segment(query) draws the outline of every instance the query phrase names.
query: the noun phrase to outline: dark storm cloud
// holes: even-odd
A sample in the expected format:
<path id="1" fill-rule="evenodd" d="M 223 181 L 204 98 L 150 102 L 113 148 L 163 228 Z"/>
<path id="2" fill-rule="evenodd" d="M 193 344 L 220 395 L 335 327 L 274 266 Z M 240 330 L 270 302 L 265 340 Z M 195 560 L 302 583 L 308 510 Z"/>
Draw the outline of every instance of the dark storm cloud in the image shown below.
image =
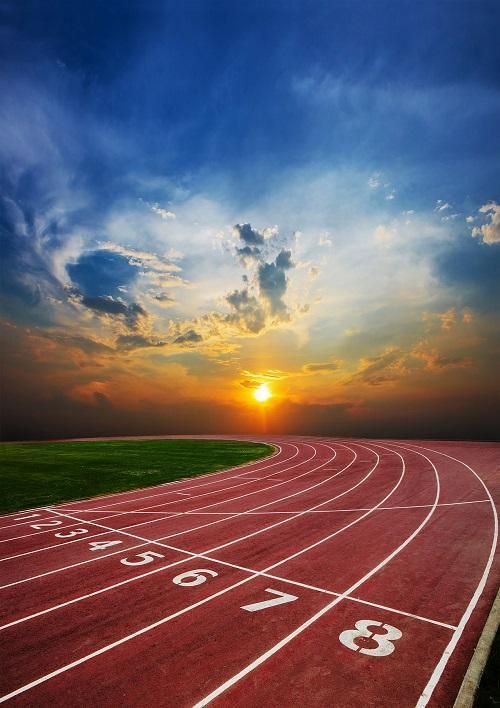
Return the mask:
<path id="1" fill-rule="evenodd" d="M 134 280 L 138 273 L 137 268 L 130 264 L 129 259 L 120 254 L 104 250 L 99 250 L 81 255 L 77 263 L 67 265 L 67 271 L 72 281 L 84 295 L 95 296 L 109 296 L 116 295 L 120 292 L 119 288 L 127 286 Z"/>
<path id="2" fill-rule="evenodd" d="M 264 244 L 264 237 L 262 233 L 255 229 L 254 230 L 248 222 L 244 224 L 237 224 L 233 227 L 237 233 L 242 241 L 248 246 L 256 246 Z"/>
<path id="3" fill-rule="evenodd" d="M 174 341 L 174 344 L 192 344 L 197 343 L 203 340 L 203 337 L 193 329 L 190 329 L 185 332 L 177 337 Z"/>
<path id="4" fill-rule="evenodd" d="M 285 271 L 293 267 L 290 251 L 286 251 L 282 250 L 278 255 L 273 263 L 263 263 L 259 265 L 258 272 L 258 279 L 260 294 L 268 301 L 272 314 L 282 314 L 286 312 L 286 306 L 282 299 L 286 292 L 287 286 L 287 280 Z"/>

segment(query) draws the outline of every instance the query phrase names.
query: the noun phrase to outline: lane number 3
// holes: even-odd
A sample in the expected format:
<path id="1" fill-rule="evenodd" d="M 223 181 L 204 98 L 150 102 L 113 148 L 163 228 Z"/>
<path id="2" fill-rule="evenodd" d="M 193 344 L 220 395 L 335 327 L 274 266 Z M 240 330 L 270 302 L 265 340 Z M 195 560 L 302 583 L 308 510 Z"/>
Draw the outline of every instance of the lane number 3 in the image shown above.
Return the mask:
<path id="1" fill-rule="evenodd" d="M 359 653 L 371 656 L 388 656 L 394 651 L 395 647 L 393 641 L 402 638 L 402 632 L 393 626 L 378 621 L 368 620 L 360 620 L 355 623 L 355 629 L 345 630 L 339 635 L 339 639 L 342 644 L 353 651 L 359 651 Z M 376 642 L 377 646 L 373 648 L 366 648 L 355 641 L 361 638 L 370 639 Z M 380 627 L 383 632 L 369 630 L 369 627 Z"/>

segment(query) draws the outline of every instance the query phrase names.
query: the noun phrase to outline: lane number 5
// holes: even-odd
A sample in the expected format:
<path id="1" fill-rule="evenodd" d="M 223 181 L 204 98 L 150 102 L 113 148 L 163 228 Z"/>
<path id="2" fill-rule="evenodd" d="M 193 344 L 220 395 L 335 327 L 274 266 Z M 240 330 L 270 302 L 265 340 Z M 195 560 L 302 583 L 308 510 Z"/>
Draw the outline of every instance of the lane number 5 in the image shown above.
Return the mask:
<path id="1" fill-rule="evenodd" d="M 121 563 L 125 565 L 132 566 L 138 566 L 147 564 L 153 562 L 155 558 L 165 558 L 162 554 L 152 551 L 142 553 L 138 554 L 134 557 L 141 559 L 133 561 L 127 558 L 121 559 Z"/>
<path id="2" fill-rule="evenodd" d="M 386 656 L 391 654 L 395 648 L 393 641 L 402 638 L 402 632 L 398 629 L 388 624 L 383 624 L 382 622 L 370 620 L 360 620 L 355 623 L 355 629 L 345 630 L 339 635 L 339 639 L 342 644 L 353 651 L 359 651 L 359 653 L 371 656 Z M 359 638 L 371 639 L 377 643 L 376 648 L 366 648 L 356 643 Z M 378 631 L 371 631 L 368 627 L 380 627 L 383 631 L 382 633 Z"/>

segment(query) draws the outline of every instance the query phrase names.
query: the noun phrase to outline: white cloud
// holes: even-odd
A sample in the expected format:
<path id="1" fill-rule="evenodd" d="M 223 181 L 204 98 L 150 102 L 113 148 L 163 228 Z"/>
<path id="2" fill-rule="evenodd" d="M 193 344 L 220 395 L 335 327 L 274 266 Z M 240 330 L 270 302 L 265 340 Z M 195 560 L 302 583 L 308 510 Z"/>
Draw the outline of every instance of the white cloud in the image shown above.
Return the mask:
<path id="1" fill-rule="evenodd" d="M 474 227 L 472 230 L 472 236 L 476 238 L 481 238 L 482 242 L 488 245 L 492 245 L 500 242 L 500 205 L 495 202 L 490 202 L 480 207 L 479 212 L 486 215 L 487 221 L 482 226 Z"/>
<path id="2" fill-rule="evenodd" d="M 173 212 L 161 207 L 158 203 L 154 203 L 149 205 L 152 211 L 160 216 L 164 220 L 171 220 L 176 219 L 176 214 Z"/>
<path id="3" fill-rule="evenodd" d="M 395 228 L 391 228 L 383 225 L 379 225 L 375 228 L 373 236 L 376 243 L 386 245 L 395 240 L 398 236 L 397 232 Z"/>
<path id="4" fill-rule="evenodd" d="M 381 178 L 381 174 L 380 172 L 376 172 L 372 174 L 368 180 L 368 185 L 370 189 L 376 189 L 380 187 L 382 183 Z"/>

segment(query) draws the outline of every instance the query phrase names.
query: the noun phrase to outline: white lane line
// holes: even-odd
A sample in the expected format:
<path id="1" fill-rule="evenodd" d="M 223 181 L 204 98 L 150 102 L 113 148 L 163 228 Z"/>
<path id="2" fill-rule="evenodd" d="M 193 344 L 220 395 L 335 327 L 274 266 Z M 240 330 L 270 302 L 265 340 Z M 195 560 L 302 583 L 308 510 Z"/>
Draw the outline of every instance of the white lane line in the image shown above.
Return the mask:
<path id="1" fill-rule="evenodd" d="M 106 494 L 61 503 L 54 505 L 59 507 L 68 504 L 76 504 L 103 499 L 115 498 L 125 494 L 137 494 L 143 491 L 152 491 L 158 488 L 190 481 L 194 479 L 219 476 L 247 466 L 258 465 L 273 459 L 279 457 L 283 451 L 282 445 L 288 445 L 297 449 L 295 444 L 280 440 L 281 444 L 265 442 L 259 440 L 249 439 L 248 442 L 254 442 L 269 445 L 275 448 L 274 453 L 260 460 L 255 460 L 221 470 L 211 472 L 201 473 L 195 477 L 186 477 L 146 487 L 118 492 L 110 492 Z M 188 488 L 191 489 L 218 483 L 219 479 Z M 286 462 L 298 455 L 298 450 L 296 454 L 282 460 L 277 460 L 274 464 L 282 462 Z M 132 497 L 129 501 L 141 500 L 141 498 Z M 267 464 L 258 470 L 265 469 L 271 465 Z M 32 510 L 36 511 L 45 508 L 42 506 Z M 195 436 L 192 439 L 202 439 Z M 31 510 L 23 510 L 24 513 Z M 236 437 L 232 440 L 238 440 Z"/>
<path id="2" fill-rule="evenodd" d="M 417 529 L 401 544 L 376 566 L 344 592 L 312 616 L 293 631 L 256 659 L 196 704 L 192 708 L 204 708 L 215 699 L 270 658 L 338 604 L 345 599 L 370 578 L 386 565 L 410 543 L 411 543 L 425 526 L 433 514 L 438 503 L 440 492 L 440 484 L 438 471 L 430 459 L 421 453 L 417 453 L 429 461 L 435 473 L 436 487 L 435 503 Z M 377 447 L 384 449 L 391 449 L 372 443 Z M 276 566 L 264 569 L 267 571 Z"/>
<path id="3" fill-rule="evenodd" d="M 230 497 L 229 499 L 202 506 L 195 509 L 196 510 L 200 510 L 208 508 L 232 501 L 237 500 L 263 492 L 293 481 L 310 473 L 310 470 L 279 483 L 270 485 L 267 487 L 234 497 Z M 16 558 L 41 552 L 55 548 L 62 547 L 70 543 L 74 543 L 83 541 L 103 534 L 95 534 L 90 536 L 63 543 L 52 544 L 44 547 L 2 558 L 0 558 L 0 563 Z M 129 525 L 122 527 L 123 529 L 132 528 L 145 525 L 157 523 L 166 519 L 183 515 L 184 512 L 175 512 L 164 518 L 156 519 Z M 306 445 L 312 448 L 314 453 L 311 457 L 296 463 L 279 472 L 287 471 L 303 464 L 306 464 L 316 456 L 316 451 L 314 447 L 310 445 Z M 136 513 L 132 511 L 120 512 L 114 511 L 108 516 L 101 517 L 100 521 L 110 518 L 114 518 L 121 515 L 125 516 Z M 78 523 L 66 525 L 65 529 L 75 525 L 84 524 L 96 526 L 95 522 L 80 519 Z M 47 533 L 51 530 L 40 532 L 33 533 L 28 536 L 36 535 L 43 533 Z M 61 507 L 51 507 L 53 513 L 60 513 L 55 510 Z M 145 507 L 138 511 L 143 511 L 148 509 L 151 507 Z M 203 494 L 201 495 L 196 495 L 199 497 L 207 495 Z M 12 539 L 9 539 L 10 541 L 17 540 L 16 538 Z M 193 496 L 192 499 L 196 499 L 198 497 Z M 112 529 L 115 531 L 119 531 L 119 529 Z M 221 492 L 225 490 L 216 490 Z M 72 518 L 67 515 L 66 513 L 67 518 Z M 291 459 L 294 459 L 295 455 Z M 233 515 L 237 516 L 238 514 Z"/>
<path id="4" fill-rule="evenodd" d="M 91 563 L 119 554 L 124 554 L 124 553 L 155 542 L 149 541 L 151 542 L 143 542 L 112 552 L 104 554 L 91 558 L 49 571 L 8 583 L 0 586 L 0 590 L 4 590 L 15 586 L 29 582 L 77 567 Z M 5 628 L 0 626 L 0 630 Z"/>
<path id="5" fill-rule="evenodd" d="M 294 510 L 255 512 L 248 511 L 244 512 L 239 512 L 235 510 L 220 512 L 188 511 L 179 512 L 180 515 L 218 515 L 227 516 L 239 513 L 251 515 L 288 514 L 293 514 L 304 511 L 304 513 L 325 514 L 347 512 L 368 511 L 370 507 L 357 507 L 353 508 L 309 511 L 305 510 Z M 437 507 L 456 506 L 470 504 L 490 503 L 489 499 L 443 503 L 438 504 Z M 390 510 L 420 508 L 429 508 L 433 505 L 429 504 L 427 505 L 416 505 L 386 506 L 380 507 L 376 510 Z M 170 518 L 170 512 L 156 511 L 133 511 L 131 512 L 115 512 L 116 515 L 137 514 L 169 514 L 168 518 Z M 82 514 L 82 511 L 75 509 L 64 509 L 65 512 Z M 92 513 L 93 510 L 89 509 L 84 512 Z M 97 511 L 94 513 L 102 513 L 102 511 Z"/>
<path id="6" fill-rule="evenodd" d="M 26 534 L 5 539 L 1 539 L 0 543 L 6 543 L 36 536 L 44 534 L 53 533 L 65 530 L 78 525 L 76 522 L 71 524 L 62 525 L 55 527 L 57 526 L 52 526 L 52 527 Z M 103 517 L 103 519 L 112 518 L 119 516 L 120 512 L 114 512 L 107 516 Z M 52 516 L 45 519 L 49 521 L 57 517 Z"/>
<path id="7" fill-rule="evenodd" d="M 106 535 L 111 532 L 123 533 L 134 538 L 145 541 L 145 543 L 139 545 L 147 545 L 147 543 L 159 543 L 160 540 L 164 540 L 170 538 L 171 536 L 165 536 L 155 540 L 151 540 L 135 535 L 126 532 L 125 530 L 131 528 L 135 528 L 146 525 L 151 525 L 156 522 L 166 520 L 164 519 L 155 519 L 117 529 L 110 527 L 108 527 L 96 522 L 79 520 L 77 517 L 71 517 L 69 514 L 60 512 L 54 509 L 55 514 L 64 516 L 67 518 L 75 518 L 77 523 L 74 525 L 78 525 L 79 523 L 106 529 L 107 530 L 97 534 L 93 534 L 82 539 L 77 539 L 61 544 L 54 544 L 43 549 L 36 549 L 32 551 L 28 551 L 22 554 L 18 554 L 7 558 L 1 559 L 0 562 L 13 559 L 22 556 L 28 555 L 52 548 L 56 548 L 65 546 L 69 544 L 87 540 L 90 538 Z M 222 519 L 218 521 L 200 525 L 187 529 L 184 531 L 173 535 L 180 535 L 198 530 L 207 526 L 214 525 L 222 522 L 242 515 L 242 512 L 237 512 L 227 518 Z M 80 565 L 83 565 L 86 561 L 71 565 L 41 574 L 16 581 L 16 584 L 21 584 L 21 582 L 27 582 L 31 580 L 36 579 L 41 575 L 45 576 Z M 299 475 L 286 481 L 289 482 L 299 478 L 310 473 L 306 472 Z M 316 449 L 312 447 L 314 453 L 307 461 L 313 460 L 317 453 Z M 305 463 L 300 462 L 286 469 L 291 469 Z M 275 502 L 270 502 L 267 504 L 255 507 L 253 509 L 258 509 L 273 503 Z M 10 583 L 0 588 L 0 590 L 11 586 L 15 583 Z M 166 518 L 169 518 L 182 515 L 185 513 L 181 512 Z M 336 451 L 329 446 L 325 446 L 334 453 L 334 458 L 336 455 Z M 353 453 L 354 455 L 353 461 L 344 469 L 346 469 L 356 460 L 356 453 Z M 304 493 L 317 485 L 307 488 L 299 493 Z M 271 488 L 281 486 L 282 483 L 268 487 Z M 99 557 L 99 559 L 107 556 L 104 555 Z M 287 499 L 289 495 L 281 499 Z M 254 492 L 251 493 L 243 496 L 248 496 Z M 104 519 L 99 519 L 98 521 L 106 520 Z M 206 507 L 200 507 L 201 510 Z"/>
<path id="8" fill-rule="evenodd" d="M 259 465 L 270 460 L 280 456 L 283 451 L 282 445 L 286 445 L 295 448 L 296 452 L 294 455 L 283 460 L 279 459 L 271 465 L 267 464 L 255 471 L 260 471 L 276 464 L 286 462 L 296 457 L 299 452 L 297 446 L 286 441 L 281 441 L 281 444 L 274 442 L 264 442 L 260 440 L 250 439 L 247 442 L 254 442 L 268 445 L 276 449 L 272 454 L 262 459 L 248 462 L 221 470 L 212 472 L 201 473 L 195 477 L 187 477 L 166 482 L 155 485 L 119 492 L 110 492 L 106 494 L 62 502 L 54 504 L 57 508 L 65 507 L 69 504 L 74 505 L 102 499 L 114 498 L 126 494 L 130 494 L 134 495 L 144 491 L 152 491 L 158 488 L 190 481 L 194 479 L 219 476 L 247 466 Z M 39 506 L 8 513 L 0 515 L 0 521 L 9 518 L 44 511 L 45 506 Z M 193 489 L 218 483 L 220 480 L 218 479 L 188 488 Z M 195 435 L 193 439 L 215 439 L 213 438 L 197 438 Z M 140 498 L 133 497 L 130 501 L 140 500 Z M 79 511 L 86 511 L 86 509 L 79 509 Z M 236 438 L 230 438 L 233 440 L 239 440 Z"/>
<path id="9" fill-rule="evenodd" d="M 415 452 L 414 447 L 432 452 L 446 457 L 466 467 L 479 481 L 486 493 L 491 505 L 493 516 L 493 534 L 490 552 L 482 576 L 470 601 L 450 641 L 444 651 L 417 703 L 415 708 L 425 708 L 429 701 L 455 649 L 485 587 L 493 562 L 498 539 L 498 516 L 493 498 L 487 486 L 476 471 L 466 463 L 446 453 L 423 446 L 416 445 L 409 448 Z M 391 443 L 398 446 L 396 443 Z"/>
<path id="10" fill-rule="evenodd" d="M 27 617 L 23 617 L 8 625 L 8 627 L 33 618 L 75 603 L 114 589 L 122 585 L 127 584 L 141 578 L 161 571 L 183 562 L 185 562 L 191 559 L 191 557 L 196 557 L 200 554 L 193 553 L 189 551 L 185 551 L 164 543 L 162 541 L 169 538 L 170 536 L 163 537 L 162 539 L 153 540 L 138 536 L 121 530 L 120 533 L 138 540 L 144 541 L 144 545 L 156 545 L 178 552 L 189 555 L 190 557 L 162 567 L 128 579 L 117 584 L 105 587 L 93 592 L 73 599 L 42 611 L 36 613 Z M 354 458 L 344 469 L 348 468 L 356 461 L 357 453 L 350 448 L 347 448 L 354 454 Z M 264 527 L 260 532 L 266 531 L 279 525 L 284 522 L 279 522 L 268 527 Z M 207 553 L 218 550 L 226 546 L 226 544 L 208 550 Z M 70 518 L 68 515 L 58 511 L 54 511 L 54 513 Z M 101 528 L 107 528 L 104 526 L 96 522 L 90 522 Z M 241 541 L 245 540 L 251 535 L 246 535 L 237 540 Z M 329 446 L 324 445 L 327 447 L 336 454 L 335 450 Z M 56 570 L 57 571 L 49 571 L 47 574 L 60 571 Z M 378 464 L 378 458 L 375 466 L 375 468 Z M 131 549 L 125 549 L 124 552 L 125 552 Z M 0 627 L 0 629 L 4 629 L 5 627 Z M 173 534 L 177 536 L 181 534 Z M 26 583 L 29 579 L 25 579 Z M 322 464 L 327 464 L 327 460 L 326 462 Z"/>
<path id="11" fill-rule="evenodd" d="M 298 581 L 269 573 L 264 571 L 260 571 L 224 561 L 218 559 L 206 554 L 197 554 L 199 558 L 224 565 L 253 574 L 282 582 L 332 596 L 339 597 L 342 593 L 337 592 Z M 345 599 L 361 604 L 373 607 L 405 616 L 428 623 L 452 630 L 456 629 L 456 626 L 427 617 L 404 611 L 400 609 L 365 600 L 348 594 Z"/>
<path id="12" fill-rule="evenodd" d="M 95 509 L 102 509 L 104 512 L 113 507 L 128 503 L 133 503 L 137 501 L 141 501 L 146 499 L 162 497 L 173 493 L 177 493 L 175 490 L 169 491 L 159 493 L 120 501 L 102 505 L 98 507 L 94 506 Z M 236 488 L 251 483 L 245 481 L 238 484 L 195 495 L 193 498 L 198 498 L 204 496 L 215 494 L 219 492 L 223 492 L 229 489 Z M 299 452 L 299 448 L 293 444 L 296 450 L 295 454 L 284 460 L 278 460 L 259 469 L 259 471 L 281 464 L 288 462 L 298 456 Z M 219 482 L 221 480 L 216 480 L 193 486 L 194 487 L 183 487 L 186 491 L 208 486 Z M 265 479 L 280 472 L 274 472 L 268 475 L 266 475 L 261 479 Z M 170 503 L 178 503 L 179 500 L 175 500 L 170 502 L 165 502 L 164 506 Z M 163 504 L 152 505 L 155 506 L 160 506 Z M 311 447 L 310 445 L 306 445 L 307 447 Z M 220 473 L 212 473 L 216 475 Z M 111 498 L 115 498 L 113 494 Z M 224 470 L 226 473 L 228 470 Z"/>
<path id="13" fill-rule="evenodd" d="M 6 529 L 11 528 L 25 526 L 32 524 L 40 523 L 49 520 L 54 517 L 44 517 L 42 518 L 34 518 L 29 520 L 23 521 L 19 521 L 16 523 L 3 526 L 0 526 L 0 532 Z"/>
<path id="14" fill-rule="evenodd" d="M 260 574 L 255 574 L 236 583 L 198 602 L 160 620 L 118 640 L 107 646 L 75 661 L 31 682 L 0 698 L 0 703 L 5 701 L 38 685 L 77 666 L 98 656 L 112 649 L 165 623 L 218 597 L 256 578 Z M 393 489 L 379 504 L 383 503 L 398 487 L 405 472 L 404 460 L 399 453 L 395 452 L 401 459 L 403 463 L 403 468 L 402 475 Z M 260 572 L 266 572 L 277 567 L 291 558 L 299 554 L 293 554 L 293 556 L 272 565 Z M 344 593 L 337 598 L 332 602 L 335 604 L 346 597 L 347 593 Z M 166 567 L 178 565 L 192 558 L 182 559 Z M 147 573 L 143 573 L 141 577 L 155 573 L 165 569 L 165 567 Z M 377 467 L 380 459 L 376 452 L 377 460 L 374 470 Z M 219 546 L 206 552 L 209 553 L 218 550 Z M 354 589 L 358 586 L 356 585 L 348 590 Z M 100 594 L 99 591 L 90 595 Z M 305 552 L 310 548 L 302 550 Z M 71 604 L 71 600 L 69 602 L 64 604 Z M 119 584 L 125 584 L 125 581 Z M 405 543 L 409 542 L 408 538 Z M 430 511 L 429 518 L 432 513 Z M 314 546 L 319 544 L 312 544 Z M 402 548 L 404 544 L 399 547 Z"/>

